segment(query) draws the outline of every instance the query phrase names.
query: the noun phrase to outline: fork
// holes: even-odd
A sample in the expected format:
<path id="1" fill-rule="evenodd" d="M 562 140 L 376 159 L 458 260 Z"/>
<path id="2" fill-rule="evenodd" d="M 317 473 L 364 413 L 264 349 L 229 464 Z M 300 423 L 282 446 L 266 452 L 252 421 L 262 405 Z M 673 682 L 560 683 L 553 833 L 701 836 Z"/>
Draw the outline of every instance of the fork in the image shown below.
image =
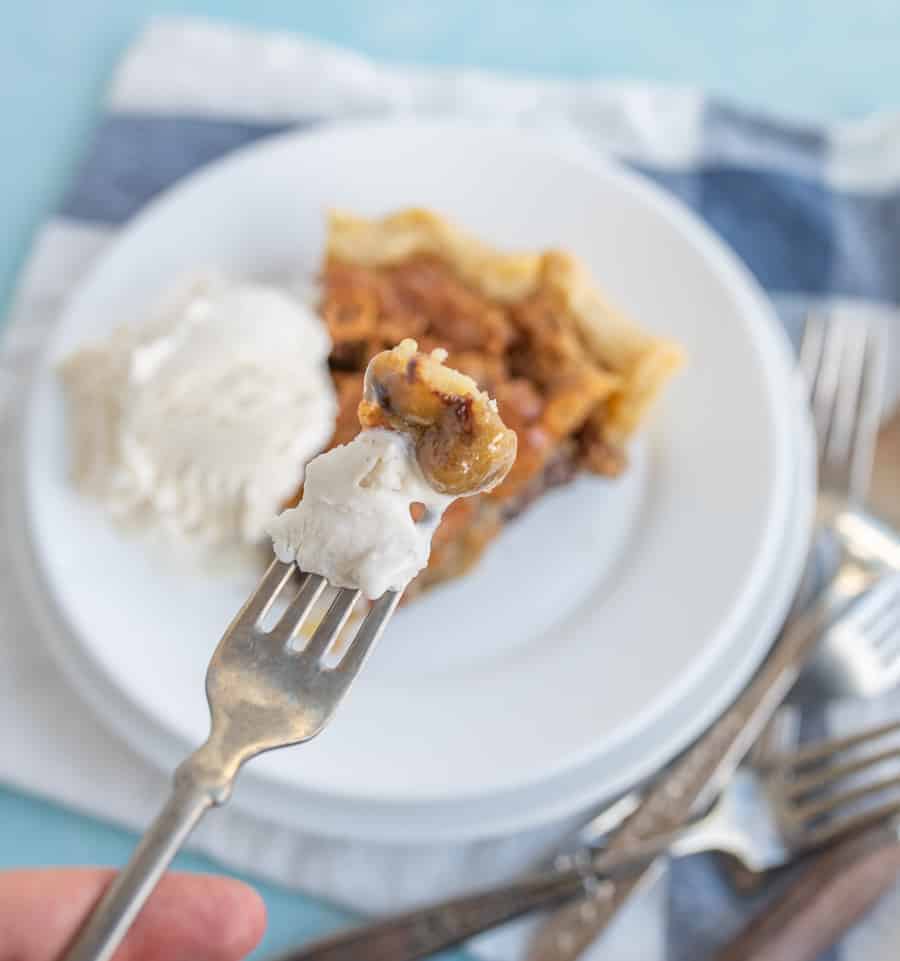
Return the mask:
<path id="1" fill-rule="evenodd" d="M 360 591 L 338 589 L 324 616 L 301 651 L 294 648 L 300 630 L 328 585 L 322 576 L 302 572 L 299 588 L 271 627 L 264 622 L 297 570 L 295 566 L 275 560 L 227 629 L 211 658 L 206 677 L 206 693 L 212 720 L 208 740 L 176 768 L 171 796 L 137 847 L 129 863 L 116 878 L 66 952 L 62 961 L 108 961 L 171 861 L 203 815 L 212 807 L 226 803 L 242 764 L 262 752 L 307 741 L 320 733 L 333 715 L 395 609 L 401 595 L 390 591 L 375 601 L 336 663 L 326 663 L 326 656 L 348 620 Z"/>
<path id="2" fill-rule="evenodd" d="M 834 791 L 848 780 L 870 772 L 880 764 L 900 760 L 900 743 L 866 754 L 859 752 L 894 734 L 900 735 L 900 719 L 871 726 L 851 734 L 817 741 L 787 750 L 775 747 L 758 759 L 757 767 L 767 779 L 769 798 L 776 807 L 782 834 L 795 849 L 824 846 L 836 840 L 837 835 L 857 831 L 900 814 L 900 767 L 889 776 L 867 784 L 855 783 L 839 793 Z M 836 627 L 839 631 L 866 632 L 872 646 L 900 648 L 900 574 L 892 574 L 881 579 L 850 605 Z M 848 814 L 837 826 L 830 820 L 833 814 L 861 804 L 883 794 L 887 787 L 895 788 L 893 798 L 886 806 L 859 808 L 855 814 Z"/>
<path id="3" fill-rule="evenodd" d="M 852 756 L 857 752 L 900 732 L 900 720 L 894 720 L 848 735 L 806 745 L 789 754 L 774 758 L 766 774 L 770 794 L 785 841 L 795 850 L 805 850 L 830 844 L 842 836 L 900 815 L 900 769 L 881 776 L 878 780 L 858 783 L 857 778 L 888 762 L 900 760 L 900 746 L 894 744 L 860 756 Z M 869 807 L 865 803 L 878 800 L 879 804 Z"/>
<path id="4" fill-rule="evenodd" d="M 846 736 L 821 740 L 770 755 L 761 769 L 741 768 L 709 811 L 673 838 L 668 853 L 677 857 L 714 851 L 732 854 L 751 870 L 763 871 L 782 866 L 798 857 L 830 846 L 875 824 L 891 825 L 900 815 L 900 768 L 861 784 L 856 779 L 887 763 L 900 761 L 900 743 L 878 749 L 878 743 L 900 732 L 900 719 L 864 729 Z M 894 599 L 900 599 L 900 588 L 894 587 Z"/>
<path id="5" fill-rule="evenodd" d="M 883 894 L 892 887 L 900 871 L 900 778 L 897 767 L 900 745 L 880 747 L 877 742 L 900 733 L 900 721 L 892 721 L 867 730 L 800 749 L 779 770 L 779 775 L 771 780 L 771 796 L 785 837 L 827 848 L 803 867 L 788 888 L 715 954 L 716 961 L 813 961 L 829 948 L 876 904 Z M 860 783 L 862 777 L 893 761 L 893 770 Z"/>
<path id="6" fill-rule="evenodd" d="M 846 513 L 860 508 L 868 491 L 880 418 L 886 359 L 886 331 L 880 322 L 863 323 L 837 315 L 812 312 L 805 321 L 799 356 L 800 367 L 807 386 L 815 426 L 819 461 L 819 491 L 817 501 L 817 516 L 821 525 L 830 525 Z M 845 548 L 855 554 L 852 540 Z"/>
<path id="7" fill-rule="evenodd" d="M 817 447 L 818 487 L 816 502 L 816 540 L 836 549 L 834 582 L 847 586 L 872 579 L 887 571 L 900 569 L 900 537 L 863 509 L 869 487 L 882 408 L 881 403 L 885 374 L 886 330 L 881 322 L 860 323 L 838 315 L 811 314 L 806 318 L 800 349 L 799 366 L 807 387 L 809 404 L 813 417 Z M 900 665 L 885 665 L 900 672 Z M 867 693 L 852 687 L 854 693 Z"/>
<path id="8" fill-rule="evenodd" d="M 861 574 L 900 570 L 900 536 L 864 509 L 864 501 L 869 487 L 881 410 L 880 401 L 885 376 L 886 330 L 878 321 L 866 324 L 814 314 L 806 319 L 799 361 L 809 389 L 819 451 L 819 491 L 816 508 L 818 525 L 830 534 L 831 545 L 837 549 L 837 565 Z M 867 634 L 828 631 L 807 671 L 819 695 L 874 697 L 900 683 L 900 650 L 887 650 L 869 642 Z"/>
<path id="9" fill-rule="evenodd" d="M 882 323 L 849 324 L 844 320 L 814 312 L 805 321 L 799 364 L 808 386 L 819 451 L 820 490 L 817 499 L 817 520 L 831 530 L 831 547 L 836 549 L 838 565 L 844 558 L 868 571 L 900 571 L 900 535 L 865 510 L 864 503 L 869 490 L 885 372 L 886 332 Z M 881 644 L 859 619 L 846 618 L 823 635 L 791 698 L 806 703 L 839 697 L 875 698 L 900 683 L 900 647 Z M 746 871 L 740 864 L 726 860 L 722 865 L 729 883 L 743 894 L 753 893 L 766 882 L 766 875 Z M 848 436 L 848 418 L 853 407 L 859 410 L 859 438 L 854 456 L 848 458 L 846 442 L 841 442 L 838 463 L 824 456 L 823 449 L 830 436 L 832 441 Z M 834 430 L 833 423 L 841 423 L 841 431 Z"/>

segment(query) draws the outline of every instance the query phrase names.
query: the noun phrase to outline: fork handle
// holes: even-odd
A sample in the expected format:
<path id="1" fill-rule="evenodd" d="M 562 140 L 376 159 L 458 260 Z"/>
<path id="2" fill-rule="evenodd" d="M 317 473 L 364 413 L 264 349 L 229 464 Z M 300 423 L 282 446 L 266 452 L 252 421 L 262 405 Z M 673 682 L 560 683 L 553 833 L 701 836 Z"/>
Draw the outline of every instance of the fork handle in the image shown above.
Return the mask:
<path id="1" fill-rule="evenodd" d="M 563 872 L 546 874 L 416 909 L 336 934 L 303 946 L 279 957 L 278 961 L 415 961 L 456 945 L 469 938 L 533 911 L 555 906 L 584 891 L 585 877 L 582 871 L 570 870 Z"/>
<path id="2" fill-rule="evenodd" d="M 715 957 L 715 961 L 813 961 L 837 941 L 893 886 L 900 871 L 900 846 L 896 832 L 879 826 L 812 857 L 771 907 L 765 908 L 742 929 Z"/>
<path id="3" fill-rule="evenodd" d="M 635 873 L 692 834 L 691 825 L 634 844 L 622 851 L 591 851 L 585 848 L 567 859 L 567 865 L 462 896 L 430 904 L 343 931 L 303 946 L 280 957 L 277 961 L 415 961 L 451 947 L 527 913 L 554 907 L 588 891 L 597 892 L 612 889 L 611 879 Z"/>
<path id="4" fill-rule="evenodd" d="M 128 863 L 111 884 L 62 957 L 61 961 L 108 961 L 121 943 L 135 918 L 178 851 L 205 812 L 219 800 L 214 791 L 190 778 L 176 776 L 173 790 L 165 805 L 138 845 Z"/>

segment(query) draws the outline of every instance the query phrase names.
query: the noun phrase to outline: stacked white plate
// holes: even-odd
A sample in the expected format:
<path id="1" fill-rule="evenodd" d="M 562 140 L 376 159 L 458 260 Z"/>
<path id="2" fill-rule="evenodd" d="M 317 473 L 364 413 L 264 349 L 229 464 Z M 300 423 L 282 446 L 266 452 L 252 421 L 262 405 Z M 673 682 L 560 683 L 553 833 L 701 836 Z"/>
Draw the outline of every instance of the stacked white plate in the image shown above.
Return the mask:
<path id="1" fill-rule="evenodd" d="M 362 839 L 417 842 L 501 834 L 549 822 L 601 801 L 648 775 L 690 742 L 735 696 L 764 656 L 791 599 L 805 558 L 814 491 L 811 444 L 786 339 L 764 296 L 734 257 L 690 214 L 646 181 L 592 155 L 557 148 L 519 133 L 450 125 L 392 122 L 282 136 L 244 150 L 196 174 L 155 202 L 123 234 L 69 302 L 37 378 L 26 427 L 23 485 L 30 533 L 33 594 L 56 614 L 49 638 L 74 685 L 102 718 L 153 763 L 169 769 L 207 733 L 202 679 L 210 652 L 254 578 L 188 569 L 120 531 L 67 484 L 65 410 L 53 366 L 74 348 L 134 318 L 181 274 L 212 265 L 242 274 L 313 272 L 321 254 L 324 211 L 332 205 L 372 215 L 412 204 L 435 208 L 500 246 L 523 249 L 559 246 L 581 255 L 610 296 L 648 327 L 682 342 L 691 360 L 665 395 L 622 480 L 585 479 L 547 496 L 503 533 L 475 573 L 402 609 L 331 727 L 312 744 L 259 758 L 244 774 L 233 802 L 305 831 Z"/>

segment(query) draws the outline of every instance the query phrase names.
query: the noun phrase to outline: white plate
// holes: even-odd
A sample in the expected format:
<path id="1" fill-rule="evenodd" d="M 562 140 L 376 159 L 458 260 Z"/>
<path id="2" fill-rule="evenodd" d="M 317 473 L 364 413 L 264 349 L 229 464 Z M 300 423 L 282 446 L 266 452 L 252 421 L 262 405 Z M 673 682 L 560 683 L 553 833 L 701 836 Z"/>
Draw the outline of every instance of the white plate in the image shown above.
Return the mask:
<path id="1" fill-rule="evenodd" d="M 62 612 L 94 666 L 153 722 L 188 744 L 206 735 L 202 680 L 208 653 L 246 591 L 249 582 L 176 569 L 117 531 L 67 485 L 64 412 L 53 364 L 75 347 L 136 315 L 181 273 L 209 263 L 248 274 L 314 266 L 319 259 L 324 208 L 334 205 L 374 213 L 410 204 L 435 206 L 495 242 L 514 247 L 565 246 L 582 255 L 611 296 L 651 327 L 683 342 L 692 365 L 668 391 L 648 438 L 624 482 L 585 481 L 548 497 L 503 535 L 473 576 L 445 588 L 399 613 L 361 682 L 330 728 L 310 746 L 270 754 L 256 762 L 257 774 L 290 788 L 349 803 L 442 802 L 512 792 L 584 766 L 656 724 L 701 682 L 745 626 L 765 588 L 784 532 L 791 491 L 791 422 L 785 415 L 788 349 L 766 302 L 741 266 L 701 224 L 650 184 L 596 158 L 559 152 L 522 134 L 435 124 L 370 124 L 276 138 L 203 170 L 156 202 L 127 229 L 69 303 L 37 380 L 27 427 L 26 462 L 29 517 L 40 565 Z"/>
<path id="2" fill-rule="evenodd" d="M 549 779 L 524 790 L 447 803 L 414 802 L 386 804 L 345 801 L 283 787 L 250 766 L 240 780 L 232 804 L 275 824 L 331 837 L 381 843 L 417 843 L 454 842 L 505 835 L 542 826 L 585 811 L 634 785 L 661 767 L 697 735 L 730 703 L 767 651 L 798 584 L 806 555 L 814 505 L 814 446 L 801 395 L 797 408 L 794 496 L 790 506 L 788 527 L 778 550 L 779 562 L 770 575 L 764 598 L 745 627 L 694 691 L 652 726 L 581 768 Z M 14 491 L 9 506 L 9 533 L 20 542 L 22 590 L 32 605 L 42 635 L 75 688 L 107 725 L 162 771 L 171 772 L 190 747 L 149 718 L 104 677 L 64 623 L 41 581 L 23 523 L 22 491 Z"/>
<path id="3" fill-rule="evenodd" d="M 392 804 L 346 802 L 305 792 L 286 791 L 252 768 L 234 796 L 236 804 L 257 815 L 293 828 L 339 838 L 354 838 L 382 843 L 428 843 L 497 837 L 537 828 L 583 812 L 626 791 L 659 770 L 704 731 L 736 697 L 766 655 L 795 595 L 806 562 L 815 503 L 815 451 L 811 427 L 801 402 L 796 407 L 795 483 L 787 527 L 778 549 L 778 564 L 772 569 L 760 603 L 728 649 L 720 655 L 699 684 L 654 723 L 580 767 L 549 778 L 529 788 L 460 801 Z M 168 771 L 183 756 L 184 745 L 170 745 L 162 767 Z"/>

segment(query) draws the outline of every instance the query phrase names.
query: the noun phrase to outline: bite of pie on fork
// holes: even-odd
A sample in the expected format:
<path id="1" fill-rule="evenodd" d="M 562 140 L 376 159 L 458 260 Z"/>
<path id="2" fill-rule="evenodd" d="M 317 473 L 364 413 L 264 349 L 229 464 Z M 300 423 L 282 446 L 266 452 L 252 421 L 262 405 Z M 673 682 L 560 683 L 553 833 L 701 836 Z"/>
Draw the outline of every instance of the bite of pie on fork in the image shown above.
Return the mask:
<path id="1" fill-rule="evenodd" d="M 66 953 L 63 961 L 108 961 L 189 833 L 210 808 L 227 802 L 242 764 L 263 752 L 303 742 L 315 737 L 330 720 L 395 609 L 405 586 L 427 562 L 430 539 L 444 509 L 457 497 L 477 494 L 502 482 L 516 457 L 516 435 L 502 423 L 495 404 L 471 379 L 443 366 L 443 353 L 421 354 L 413 341 L 373 358 L 359 415 L 363 430 L 354 441 L 320 456 L 307 469 L 307 496 L 272 526 L 277 557 L 223 635 L 211 659 L 205 681 L 212 725 L 207 741 L 176 769 L 171 797 Z M 328 587 L 336 590 L 323 618 L 299 651 L 295 639 Z M 362 593 L 372 604 L 350 640 L 336 653 L 335 643 Z M 281 609 L 299 566 L 301 585 Z"/>

